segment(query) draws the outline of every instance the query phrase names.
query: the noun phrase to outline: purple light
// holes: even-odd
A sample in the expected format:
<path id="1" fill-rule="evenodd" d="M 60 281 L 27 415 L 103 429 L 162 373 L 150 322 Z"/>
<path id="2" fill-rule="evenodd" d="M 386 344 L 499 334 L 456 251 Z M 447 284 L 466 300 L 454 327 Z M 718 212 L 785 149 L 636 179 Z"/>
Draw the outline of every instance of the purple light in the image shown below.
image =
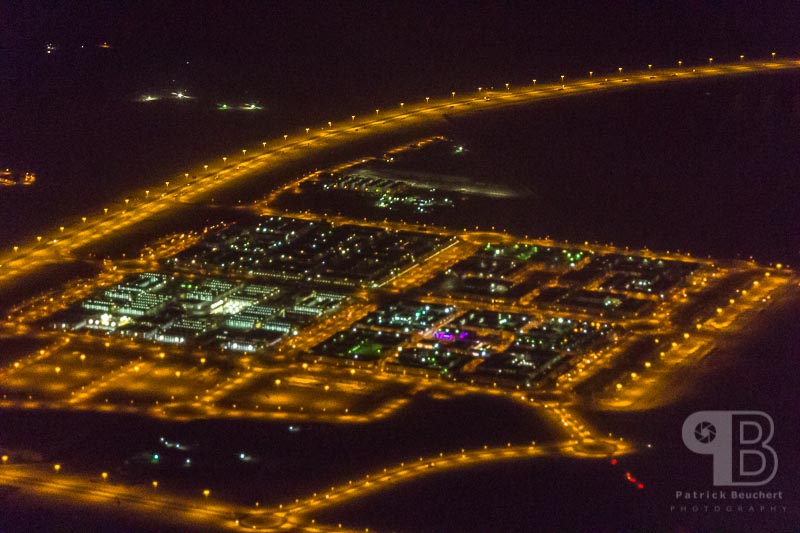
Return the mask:
<path id="1" fill-rule="evenodd" d="M 439 331 L 434 334 L 434 338 L 435 338 L 439 340 L 450 341 L 454 339 L 454 335 L 448 332 L 440 331 Z"/>
<path id="2" fill-rule="evenodd" d="M 464 331 L 459 334 L 459 339 L 463 339 L 467 337 L 468 336 L 468 332 L 466 331 Z"/>

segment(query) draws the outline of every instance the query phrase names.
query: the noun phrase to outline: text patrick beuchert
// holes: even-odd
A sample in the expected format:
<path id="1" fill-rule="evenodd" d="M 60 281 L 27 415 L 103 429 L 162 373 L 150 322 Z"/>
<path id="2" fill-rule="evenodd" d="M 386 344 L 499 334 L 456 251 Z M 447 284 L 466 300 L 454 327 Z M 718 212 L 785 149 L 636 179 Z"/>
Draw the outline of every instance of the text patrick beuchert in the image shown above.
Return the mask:
<path id="1" fill-rule="evenodd" d="M 753 491 L 735 490 L 729 490 L 675 491 L 675 499 L 686 501 L 721 501 L 772 500 L 783 500 L 783 491 L 771 491 L 757 490 Z"/>

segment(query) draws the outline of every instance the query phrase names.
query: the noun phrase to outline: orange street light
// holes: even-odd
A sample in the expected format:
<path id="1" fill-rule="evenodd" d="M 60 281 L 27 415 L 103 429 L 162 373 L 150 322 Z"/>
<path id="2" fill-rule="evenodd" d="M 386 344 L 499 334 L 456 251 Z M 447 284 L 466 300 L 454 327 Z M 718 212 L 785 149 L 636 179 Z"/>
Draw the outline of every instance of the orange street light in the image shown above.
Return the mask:
<path id="1" fill-rule="evenodd" d="M 618 70 L 620 74 L 622 73 L 623 69 L 622 67 L 618 67 Z"/>
<path id="2" fill-rule="evenodd" d="M 426 97 L 425 99 L 427 104 L 428 103 L 430 99 L 430 97 Z"/>
<path id="3" fill-rule="evenodd" d="M 53 466 L 55 472 L 58 473 L 61 469 L 61 465 L 59 464 L 55 464 L 54 467 Z"/>
<path id="4" fill-rule="evenodd" d="M 108 478 L 108 473 L 106 472 L 102 472 L 101 475 L 101 477 L 105 482 Z"/>
<path id="5" fill-rule="evenodd" d="M 510 89 L 510 85 L 509 83 L 505 83 L 506 90 L 509 90 Z"/>
<path id="6" fill-rule="evenodd" d="M 712 64 L 713 63 L 713 59 L 714 58 L 710 57 L 708 59 L 709 64 Z"/>
<path id="7" fill-rule="evenodd" d="M 154 490 L 156 490 L 158 486 L 158 481 L 153 480 L 151 484 Z"/>
<path id="8" fill-rule="evenodd" d="M 247 151 L 246 149 L 242 149 L 243 156 L 245 156 Z"/>
<path id="9" fill-rule="evenodd" d="M 355 115 L 351 115 L 351 120 L 354 121 L 356 117 Z"/>
<path id="10" fill-rule="evenodd" d="M 208 489 L 204 489 L 203 492 L 204 497 L 207 498 L 210 496 L 211 491 Z"/>
<path id="11" fill-rule="evenodd" d="M 771 52 L 771 58 L 774 59 L 775 59 L 776 55 L 776 52 Z"/>
<path id="12" fill-rule="evenodd" d="M 226 163 L 227 159 L 227 158 L 228 157 L 224 156 L 221 158 L 223 159 L 223 163 Z"/>
<path id="13" fill-rule="evenodd" d="M 284 134 L 283 137 L 285 141 L 288 139 L 288 134 Z"/>
<path id="14" fill-rule="evenodd" d="M 745 56 L 744 55 L 740 55 L 739 57 L 740 61 L 743 61 Z"/>
<path id="15" fill-rule="evenodd" d="M 454 90 L 452 93 L 451 91 L 451 98 L 454 99 L 456 93 L 455 92 Z"/>
<path id="16" fill-rule="evenodd" d="M 677 65 L 678 63 L 678 67 L 681 67 L 682 65 L 682 60 L 678 60 Z"/>
<path id="17" fill-rule="evenodd" d="M 267 142 L 266 144 L 266 142 L 262 142 L 262 148 L 265 149 L 266 147 Z"/>
<path id="18" fill-rule="evenodd" d="M 378 109 L 375 110 L 376 114 L 377 115 L 378 115 L 380 110 Z"/>

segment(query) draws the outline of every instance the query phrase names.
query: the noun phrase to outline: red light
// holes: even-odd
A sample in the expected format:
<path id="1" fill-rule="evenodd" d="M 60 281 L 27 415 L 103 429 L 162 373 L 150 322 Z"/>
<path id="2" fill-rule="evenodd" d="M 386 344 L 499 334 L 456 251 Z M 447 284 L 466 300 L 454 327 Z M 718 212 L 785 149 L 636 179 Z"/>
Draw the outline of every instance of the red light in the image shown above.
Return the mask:
<path id="1" fill-rule="evenodd" d="M 644 488 L 644 485 L 641 483 L 640 482 L 637 486 L 637 488 L 641 490 L 642 489 Z"/>
<path id="2" fill-rule="evenodd" d="M 617 460 L 616 458 L 615 458 L 611 460 L 611 464 L 614 465 L 616 465 L 618 461 Z"/>

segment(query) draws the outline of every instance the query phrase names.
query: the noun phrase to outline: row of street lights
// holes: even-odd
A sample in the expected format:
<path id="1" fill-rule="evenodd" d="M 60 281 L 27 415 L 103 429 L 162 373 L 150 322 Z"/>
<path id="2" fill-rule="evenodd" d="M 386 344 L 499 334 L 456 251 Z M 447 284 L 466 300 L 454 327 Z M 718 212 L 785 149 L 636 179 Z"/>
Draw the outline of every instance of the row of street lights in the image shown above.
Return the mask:
<path id="1" fill-rule="evenodd" d="M 566 74 L 560 75 L 561 89 L 565 88 L 565 80 Z M 131 198 L 124 198 L 125 206 L 128 207 L 130 203 Z M 456 91 L 450 91 L 451 100 L 455 100 Z M 145 199 L 150 199 L 150 190 L 145 190 Z M 777 54 L 773 50 L 770 54 L 771 59 L 775 59 Z M 713 65 L 714 57 L 708 57 L 708 64 Z M 110 208 L 103 208 L 103 215 L 108 215 L 109 209 Z M 683 66 L 683 60 L 678 60 L 677 65 L 679 68 Z M 262 147 L 265 151 L 268 143 L 263 140 Z M 222 156 L 224 166 L 227 162 L 228 156 Z M 13 246 L 13 251 L 18 254 L 19 246 Z M 739 57 L 740 61 L 744 61 L 745 55 L 740 53 Z M 621 76 L 623 72 L 623 67 L 618 67 L 618 72 Z M 305 127 L 306 135 L 310 134 L 311 128 Z M 284 141 L 288 141 L 289 134 L 283 134 Z M 86 216 L 80 218 L 84 224 L 88 221 Z M 242 149 L 242 155 L 246 158 L 247 149 Z M 165 181 L 165 187 L 169 190 L 170 181 Z M 380 113 L 380 108 L 374 109 L 377 117 Z M 42 236 L 37 236 L 37 242 L 42 243 Z M 589 71 L 589 77 L 593 79 L 594 71 Z M 538 79 L 532 79 L 532 86 L 536 85 Z M 506 90 L 510 90 L 510 83 L 505 83 Z M 400 102 L 400 109 L 404 109 L 405 102 Z M 209 166 L 206 164 L 202 166 L 207 173 Z M 653 64 L 647 64 L 648 70 L 652 70 Z M 351 121 L 355 121 L 357 115 L 351 115 Z M 430 97 L 425 97 L 426 104 L 430 103 Z M 332 128 L 332 121 L 327 121 L 328 127 Z M 64 226 L 59 226 L 60 232 L 64 233 Z M 479 87 L 477 92 L 482 92 L 484 87 Z M 188 179 L 189 174 L 185 172 L 184 176 Z"/>

